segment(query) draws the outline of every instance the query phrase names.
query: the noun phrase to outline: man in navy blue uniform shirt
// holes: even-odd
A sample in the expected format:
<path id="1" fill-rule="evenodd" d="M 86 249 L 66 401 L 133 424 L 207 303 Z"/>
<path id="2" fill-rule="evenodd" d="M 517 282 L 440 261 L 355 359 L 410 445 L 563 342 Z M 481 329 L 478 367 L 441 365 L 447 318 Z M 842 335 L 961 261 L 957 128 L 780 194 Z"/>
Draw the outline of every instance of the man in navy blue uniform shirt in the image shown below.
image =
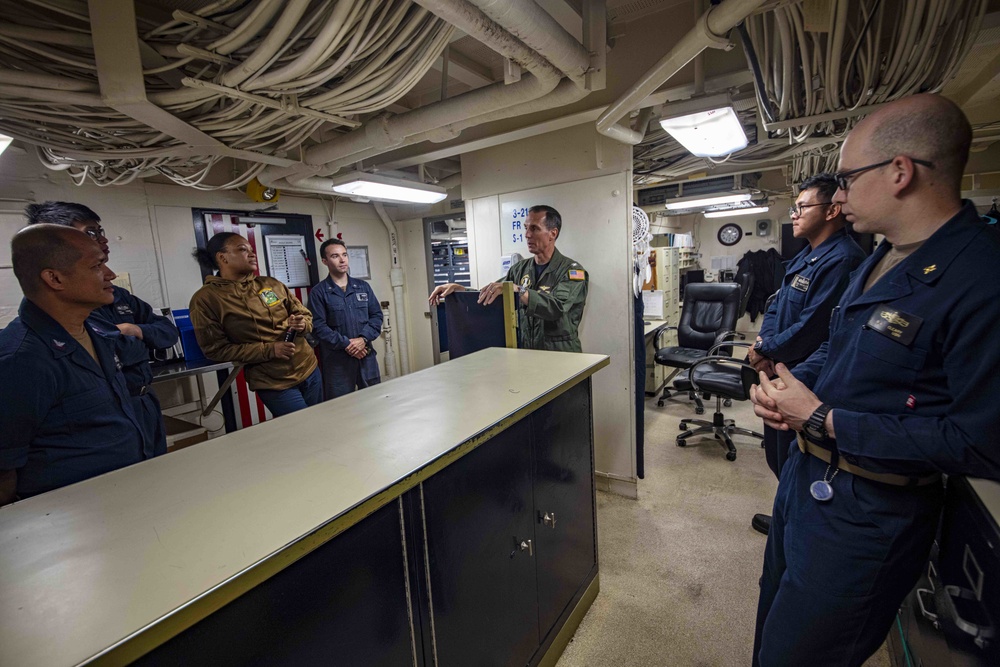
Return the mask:
<path id="1" fill-rule="evenodd" d="M 864 260 L 864 252 L 847 233 L 841 206 L 831 201 L 838 188 L 833 174 L 820 173 L 804 181 L 794 204 L 790 209 L 794 238 L 805 238 L 809 243 L 787 265 L 782 286 L 765 314 L 757 341 L 749 353 L 750 361 L 758 371 L 774 376 L 774 363 L 782 362 L 790 369 L 813 353 L 828 337 L 830 315 L 847 286 L 850 273 Z M 795 431 L 779 431 L 764 425 L 764 444 L 767 463 L 778 478 L 790 446 L 795 439 Z M 770 515 L 756 514 L 752 523 L 755 529 L 766 534 L 770 524 Z"/>
<path id="2" fill-rule="evenodd" d="M 105 328 L 88 319 L 93 308 L 114 302 L 111 280 L 116 276 L 105 266 L 105 254 L 97 243 L 81 232 L 64 226 L 38 225 L 21 230 L 11 241 L 12 267 L 24 294 L 18 316 L 0 334 L 0 447 L 0 505 L 42 493 L 135 463 L 152 456 L 132 407 L 115 344 L 120 334 L 115 328 Z"/>
<path id="3" fill-rule="evenodd" d="M 151 387 L 153 378 L 150 366 L 150 350 L 166 349 L 174 345 L 178 339 L 179 333 L 169 318 L 154 313 L 152 307 L 123 288 L 114 285 L 114 302 L 97 308 L 91 316 L 105 328 L 119 330 L 122 335 L 116 338 L 118 356 L 121 362 L 135 412 L 143 427 L 147 444 L 153 449 L 146 454 L 159 455 L 166 452 L 166 435 L 159 401 Z M 44 223 L 70 226 L 84 232 L 98 243 L 105 255 L 109 257 L 109 244 L 99 216 L 88 207 L 76 203 L 47 201 L 41 204 L 31 204 L 24 209 L 29 225 Z"/>
<path id="4" fill-rule="evenodd" d="M 758 610 L 754 665 L 860 665 L 884 642 L 898 608 L 926 565 L 943 501 L 941 473 L 1000 479 L 997 397 L 1000 393 L 1000 347 L 992 343 L 1000 313 L 1000 283 L 986 275 L 1000 264 L 1000 234 L 983 224 L 971 203 L 960 201 L 960 183 L 973 135 L 968 120 L 955 104 L 937 95 L 916 95 L 887 104 L 855 126 L 842 147 L 835 200 L 858 232 L 884 234 L 885 242 L 858 268 L 831 319 L 829 340 L 791 373 L 780 363 L 773 383 L 764 374 L 752 393 L 756 413 L 775 429 L 800 431 L 798 441 L 782 471 L 766 550 Z"/>
<path id="5" fill-rule="evenodd" d="M 330 269 L 328 278 L 319 283 L 310 293 L 308 306 L 313 314 L 313 335 L 320 340 L 320 351 L 325 400 L 328 400 L 380 382 L 380 375 L 375 352 L 370 343 L 380 335 L 384 315 L 378 301 L 368 282 L 348 276 L 349 260 L 346 246 L 341 239 L 329 239 L 320 246 L 321 261 Z"/>

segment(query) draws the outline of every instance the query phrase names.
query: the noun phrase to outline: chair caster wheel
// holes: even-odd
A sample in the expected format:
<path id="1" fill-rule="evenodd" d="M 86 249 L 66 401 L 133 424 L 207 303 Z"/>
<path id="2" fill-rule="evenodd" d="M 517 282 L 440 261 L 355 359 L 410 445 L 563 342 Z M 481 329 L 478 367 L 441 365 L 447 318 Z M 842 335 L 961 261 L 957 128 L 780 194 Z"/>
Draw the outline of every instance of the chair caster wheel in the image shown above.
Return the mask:
<path id="1" fill-rule="evenodd" d="M 717 440 L 721 440 L 721 438 L 720 436 L 716 434 L 714 437 Z"/>
<path id="2" fill-rule="evenodd" d="M 658 400 L 657 402 L 657 406 L 659 407 L 663 407 L 664 405 L 664 401 L 662 400 Z"/>
<path id="3" fill-rule="evenodd" d="M 681 422 L 679 425 L 679 429 L 680 431 L 684 431 L 687 430 L 687 423 L 685 422 Z"/>
<path id="4" fill-rule="evenodd" d="M 726 407 L 731 407 L 732 405 L 732 400 L 730 399 L 724 399 L 723 404 Z"/>
<path id="5" fill-rule="evenodd" d="M 766 447 L 765 446 L 764 442 L 762 439 L 760 446 L 762 448 Z"/>
<path id="6" fill-rule="evenodd" d="M 678 437 L 676 440 L 676 445 L 679 447 L 685 447 L 686 445 L 686 441 L 682 438 Z"/>
<path id="7" fill-rule="evenodd" d="M 704 414 L 705 411 L 704 408 L 696 408 L 695 410 L 696 414 L 700 414 L 698 415 Z"/>
<path id="8" fill-rule="evenodd" d="M 727 452 L 726 455 L 726 459 L 729 461 L 735 461 L 736 459 L 736 453 L 734 452 Z"/>

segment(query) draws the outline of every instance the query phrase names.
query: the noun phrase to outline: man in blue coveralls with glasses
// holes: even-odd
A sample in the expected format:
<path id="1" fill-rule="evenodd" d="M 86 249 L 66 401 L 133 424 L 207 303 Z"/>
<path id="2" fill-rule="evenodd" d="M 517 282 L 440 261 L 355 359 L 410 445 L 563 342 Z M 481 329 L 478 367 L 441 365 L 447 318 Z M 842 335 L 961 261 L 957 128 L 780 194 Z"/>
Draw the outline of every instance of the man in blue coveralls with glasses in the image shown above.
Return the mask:
<path id="1" fill-rule="evenodd" d="M 757 413 L 774 429 L 798 431 L 798 447 L 793 447 L 781 475 L 763 567 L 753 660 L 755 665 L 861 665 L 884 641 L 901 602 L 913 587 L 927 561 L 943 501 L 942 473 L 1000 479 L 1000 437 L 996 428 L 1000 390 L 1000 346 L 992 344 L 1000 314 L 1000 283 L 984 274 L 1000 266 L 1000 235 L 982 223 L 973 205 L 960 199 L 960 185 L 972 138 L 969 122 L 957 105 L 937 95 L 916 95 L 887 104 L 855 126 L 842 147 L 835 199 L 857 232 L 885 234 L 885 242 L 858 268 L 831 319 L 829 340 L 792 372 L 780 363 L 773 383 L 764 373 L 751 395 Z"/>
<path id="2" fill-rule="evenodd" d="M 773 376 L 775 363 L 783 363 L 790 369 L 813 353 L 828 337 L 830 315 L 847 286 L 850 274 L 864 260 L 864 252 L 847 233 L 841 206 L 831 200 L 839 187 L 833 174 L 819 173 L 802 182 L 795 202 L 789 210 L 795 238 L 804 239 L 809 243 L 785 267 L 786 273 L 781 287 L 766 312 L 755 344 L 749 352 L 749 360 L 755 369 Z M 768 465 L 778 479 L 795 435 L 794 431 L 779 431 L 764 425 L 764 447 Z M 770 516 L 756 513 L 751 524 L 757 531 L 767 534 L 770 524 Z"/>

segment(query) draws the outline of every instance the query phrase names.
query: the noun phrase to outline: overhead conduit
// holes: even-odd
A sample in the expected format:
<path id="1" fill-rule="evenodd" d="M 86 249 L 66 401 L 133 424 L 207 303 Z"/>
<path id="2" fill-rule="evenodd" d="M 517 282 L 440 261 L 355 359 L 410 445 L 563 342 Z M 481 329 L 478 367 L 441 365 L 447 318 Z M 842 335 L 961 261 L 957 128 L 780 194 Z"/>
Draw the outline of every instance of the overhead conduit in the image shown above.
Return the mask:
<path id="1" fill-rule="evenodd" d="M 637 107 L 640 103 L 706 48 L 728 48 L 729 42 L 725 35 L 737 24 L 744 20 L 766 2 L 766 0 L 725 0 L 704 14 L 693 29 L 678 41 L 665 56 L 635 82 L 632 87 L 610 105 L 596 123 L 597 130 L 604 135 L 626 144 L 635 145 L 643 141 L 644 133 L 617 124 Z"/>
<path id="2" fill-rule="evenodd" d="M 266 169 L 257 177 L 269 187 L 330 193 L 332 186 L 315 179 L 316 175 L 332 174 L 343 167 L 405 145 L 410 145 L 430 139 L 445 139 L 454 137 L 463 129 L 472 125 L 531 112 L 565 103 L 570 96 L 564 91 L 540 104 L 536 104 L 554 91 L 566 73 L 552 64 L 553 60 L 563 62 L 574 71 L 581 83 L 572 86 L 581 91 L 572 98 L 579 99 L 588 93 L 580 87 L 587 65 L 579 60 L 573 65 L 563 40 L 553 54 L 531 48 L 515 37 L 507 27 L 495 21 L 466 0 L 414 0 L 421 6 L 482 42 L 498 53 L 522 66 L 529 73 L 513 84 L 497 83 L 395 116 L 383 116 L 372 119 L 363 127 L 307 149 L 303 160 L 306 166 L 297 165 L 282 169 Z M 502 18 L 510 22 L 535 13 L 523 6 L 520 12 L 506 12 Z M 538 11 L 546 13 L 533 2 L 522 2 L 518 5 L 531 5 Z M 584 53 L 581 46 L 560 28 Z M 555 41 L 544 42 L 543 49 Z"/>

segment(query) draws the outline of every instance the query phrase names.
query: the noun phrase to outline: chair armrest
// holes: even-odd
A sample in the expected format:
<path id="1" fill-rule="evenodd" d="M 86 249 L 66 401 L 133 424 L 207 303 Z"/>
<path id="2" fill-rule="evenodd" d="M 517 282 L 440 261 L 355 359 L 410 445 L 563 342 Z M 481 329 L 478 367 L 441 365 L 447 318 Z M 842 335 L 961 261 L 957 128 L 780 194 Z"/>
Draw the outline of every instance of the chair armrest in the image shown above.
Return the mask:
<path id="1" fill-rule="evenodd" d="M 724 347 L 737 347 L 752 348 L 752 344 L 748 343 L 743 343 L 732 341 L 718 343 L 708 350 L 707 355 L 722 356 L 716 354 L 718 350 Z"/>
<path id="2" fill-rule="evenodd" d="M 716 337 L 715 342 L 718 343 L 728 340 L 737 338 L 737 337 L 741 340 L 746 340 L 746 335 L 738 331 L 727 331 L 722 333 L 721 333 Z"/>
<path id="3" fill-rule="evenodd" d="M 677 330 L 678 326 L 666 326 L 659 329 L 654 336 L 654 349 L 660 349 L 660 338 L 663 333 L 670 330 Z"/>

